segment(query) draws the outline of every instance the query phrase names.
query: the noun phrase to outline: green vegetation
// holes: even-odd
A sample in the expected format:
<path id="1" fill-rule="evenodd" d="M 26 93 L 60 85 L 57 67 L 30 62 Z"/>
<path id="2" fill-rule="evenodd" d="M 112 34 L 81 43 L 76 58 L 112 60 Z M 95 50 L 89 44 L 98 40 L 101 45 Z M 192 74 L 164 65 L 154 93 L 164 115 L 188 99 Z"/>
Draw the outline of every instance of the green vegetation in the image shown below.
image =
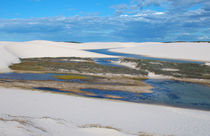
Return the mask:
<path id="1" fill-rule="evenodd" d="M 167 76 L 171 76 L 179 78 L 189 78 L 206 79 L 210 79 L 210 66 L 204 65 L 205 64 L 187 63 L 181 63 L 169 62 L 153 60 L 146 60 L 130 58 L 123 58 L 119 60 L 122 62 L 130 62 L 135 63 L 137 64 L 136 69 L 132 69 L 127 67 L 120 67 L 108 66 L 97 64 L 91 59 L 89 58 L 80 58 L 73 57 L 69 58 L 39 58 L 25 59 L 21 59 L 21 63 L 11 65 L 10 68 L 14 70 L 31 71 L 59 73 L 72 73 L 76 74 L 80 73 L 83 74 L 87 73 L 98 74 L 108 74 L 106 73 L 115 74 L 141 75 L 145 76 L 148 75 L 148 72 L 153 72 L 156 74 L 158 74 Z M 64 76 L 57 77 L 55 78 L 66 79 L 84 79 L 87 77 L 72 75 L 66 75 Z"/>
<path id="2" fill-rule="evenodd" d="M 21 59 L 21 63 L 11 65 L 10 68 L 14 70 L 33 71 L 53 72 L 73 73 L 77 72 L 78 73 L 92 73 L 99 74 L 97 73 L 104 74 L 110 73 L 113 74 L 120 74 L 139 75 L 145 75 L 149 74 L 145 71 L 143 70 L 138 70 L 132 69 L 125 67 L 120 67 L 108 66 L 97 64 L 91 59 L 89 58 L 44 58 L 36 58 L 32 59 Z M 80 62 L 76 62 L 72 61 L 73 59 L 80 60 L 82 60 Z"/>
<path id="3" fill-rule="evenodd" d="M 206 79 L 210 79 L 210 66 L 204 65 L 205 64 L 187 63 L 176 63 L 160 61 L 150 60 L 146 60 L 127 58 L 121 59 L 122 62 L 133 62 L 137 63 L 137 68 L 138 68 L 142 70 L 153 72 L 156 74 L 159 74 L 169 76 L 184 78 L 191 78 Z"/>
<path id="4" fill-rule="evenodd" d="M 88 77 L 79 75 L 62 75 L 58 76 L 54 76 L 54 78 L 66 80 L 78 79 L 85 80 L 83 79 L 88 79 Z"/>

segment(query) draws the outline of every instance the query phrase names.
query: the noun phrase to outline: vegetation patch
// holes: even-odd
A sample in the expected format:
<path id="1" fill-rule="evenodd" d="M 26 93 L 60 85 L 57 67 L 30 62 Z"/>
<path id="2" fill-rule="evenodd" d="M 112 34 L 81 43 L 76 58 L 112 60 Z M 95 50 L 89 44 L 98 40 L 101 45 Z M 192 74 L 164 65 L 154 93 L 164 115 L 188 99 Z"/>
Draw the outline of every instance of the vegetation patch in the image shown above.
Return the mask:
<path id="1" fill-rule="evenodd" d="M 156 74 L 162 75 L 175 77 L 180 78 L 187 78 L 206 79 L 210 79 L 210 66 L 208 66 L 203 64 L 189 63 L 181 63 L 169 62 L 153 60 L 148 60 L 129 58 L 124 58 L 119 61 L 124 62 L 133 62 L 137 64 L 137 66 L 136 66 L 138 69 L 146 71 L 153 72 Z"/>
<path id="2" fill-rule="evenodd" d="M 88 77 L 79 75 L 61 75 L 57 76 L 54 76 L 54 78 L 66 80 L 70 80 L 77 79 L 83 80 L 88 79 Z"/>
<path id="3" fill-rule="evenodd" d="M 101 74 L 105 74 L 109 73 L 114 74 L 120 74 L 139 75 L 147 75 L 148 73 L 144 70 L 138 70 L 132 69 L 125 67 L 118 67 L 101 65 L 94 62 L 92 59 L 88 58 L 79 58 L 71 57 L 69 58 L 35 58 L 25 59 L 21 59 L 21 63 L 12 65 L 9 67 L 13 70 L 30 71 L 36 71 L 49 72 L 56 73 L 54 72 L 61 73 L 86 73 Z M 72 62 L 73 59 L 82 60 L 87 60 L 89 61 Z"/>
<path id="4" fill-rule="evenodd" d="M 183 78 L 206 79 L 210 79 L 210 66 L 204 65 L 205 64 L 187 63 L 181 63 L 169 62 L 154 60 L 147 60 L 131 58 L 124 58 L 120 59 L 121 62 L 126 63 L 136 63 L 136 69 L 132 69 L 127 67 L 118 67 L 101 65 L 96 63 L 91 59 L 89 58 L 66 57 L 62 57 L 60 58 L 39 58 L 21 59 L 21 63 L 11 65 L 10 68 L 14 70 L 29 71 L 60 73 L 70 73 L 79 74 L 90 73 L 94 75 L 95 74 L 124 74 L 131 75 L 131 77 L 137 76 L 138 75 L 144 77 L 148 75 L 148 72 L 152 72 L 156 74 L 161 75 L 169 76 L 177 78 Z M 56 76 L 55 78 L 67 80 L 76 79 L 87 79 L 87 77 L 78 75 L 66 75 L 62 76 Z M 72 60 L 77 60 L 76 62 Z M 82 61 L 77 61 L 80 60 Z"/>
<path id="5" fill-rule="evenodd" d="M 186 78 L 191 79 L 205 79 L 210 80 L 210 66 L 202 64 L 190 63 L 181 63 L 169 62 L 154 60 L 147 60 L 131 58 L 124 58 L 120 59 L 120 62 L 125 63 L 136 63 L 136 69 L 132 69 L 128 67 L 120 67 L 108 66 L 95 63 L 93 59 L 89 58 L 67 57 L 60 57 L 58 58 L 35 58 L 21 59 L 21 63 L 12 65 L 9 67 L 13 70 L 28 72 L 35 72 L 64 73 L 68 75 L 55 76 L 54 78 L 65 80 L 85 80 L 91 83 L 102 84 L 128 85 L 136 80 L 143 80 L 147 77 L 149 72 L 156 73 L 154 74 L 173 77 L 177 79 L 182 79 Z M 129 75 L 131 82 L 123 83 L 125 78 L 117 79 L 117 75 Z M 97 75 L 112 75 L 112 84 L 109 79 L 103 78 Z M 86 76 L 88 75 L 95 75 L 93 76 Z M 128 81 L 128 79 L 125 80 Z"/>

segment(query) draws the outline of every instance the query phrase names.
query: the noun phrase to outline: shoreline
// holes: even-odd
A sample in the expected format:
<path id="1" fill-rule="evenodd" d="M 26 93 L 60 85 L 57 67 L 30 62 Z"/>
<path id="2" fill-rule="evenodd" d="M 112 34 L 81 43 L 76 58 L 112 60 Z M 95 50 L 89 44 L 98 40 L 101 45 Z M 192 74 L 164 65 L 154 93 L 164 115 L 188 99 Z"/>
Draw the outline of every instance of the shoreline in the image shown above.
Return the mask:
<path id="1" fill-rule="evenodd" d="M 207 51 L 208 50 L 210 50 L 210 43 L 192 43 L 188 42 L 184 43 L 164 43 L 152 42 L 148 43 L 146 42 L 144 43 L 136 43 L 134 47 L 127 47 L 115 49 L 108 49 L 109 51 L 118 53 L 122 53 L 139 55 L 147 57 L 158 58 L 166 59 L 170 59 L 192 61 L 190 60 L 197 62 L 197 61 L 204 62 L 210 62 L 210 56 Z M 186 50 L 187 53 L 183 53 L 185 52 L 182 50 Z M 182 51 L 184 52 L 179 52 Z"/>
<path id="2" fill-rule="evenodd" d="M 174 61 L 178 60 L 179 61 L 187 61 L 196 62 L 200 62 L 206 65 L 206 63 L 210 63 L 210 59 L 209 61 L 205 60 L 197 60 L 191 59 L 177 58 L 163 57 L 157 57 L 149 55 L 136 54 L 132 53 L 127 53 L 119 51 L 112 51 L 112 49 L 107 49 L 111 52 L 116 53 L 123 53 L 133 55 L 137 55 L 141 56 L 146 57 L 157 59 L 168 59 Z"/>
<path id="3" fill-rule="evenodd" d="M 122 130 L 122 132 L 131 132 L 137 135 L 141 132 L 148 132 L 149 134 L 160 135 L 186 135 L 190 133 L 187 131 L 193 132 L 194 135 L 198 135 L 203 134 L 203 130 L 207 130 L 209 129 L 209 111 L 204 111 L 200 110 L 163 106 L 149 104 L 139 103 L 135 103 L 107 100 L 98 100 L 94 98 L 88 98 L 71 96 L 43 93 L 44 92 L 26 90 L 18 89 L 8 89 L 0 88 L 0 97 L 1 105 L 5 105 L 8 100 L 4 98 L 6 97 L 12 99 L 11 103 L 6 106 L 1 106 L 1 114 L 5 114 L 14 116 L 29 117 L 36 117 L 38 118 L 47 117 L 64 120 L 68 122 L 73 122 L 77 126 L 84 126 L 90 124 L 98 124 L 102 126 L 108 126 Z M 199 131 L 190 129 L 197 126 L 197 123 L 199 123 Z M 192 122 L 188 125 L 182 123 L 184 122 L 188 122 Z M 129 121 L 125 118 L 129 116 Z M 19 107 L 17 111 L 15 107 Z M 209 134 L 209 131 L 205 134 Z"/>
<path id="4" fill-rule="evenodd" d="M 200 108 L 195 108 L 191 107 L 181 106 L 170 105 L 158 103 L 142 102 L 138 102 L 126 101 L 118 99 L 114 99 L 114 97 L 105 98 L 89 97 L 81 95 L 71 93 L 67 93 L 55 92 L 42 90 L 30 88 L 13 87 L 3 86 L 0 85 L 0 89 L 15 89 L 27 91 L 33 91 L 37 92 L 46 93 L 62 95 L 67 96 L 71 96 L 79 98 L 83 98 L 87 99 L 98 100 L 114 102 L 125 103 L 131 104 L 135 104 L 139 105 L 137 104 L 148 106 L 146 105 L 151 106 L 157 106 L 169 108 L 176 109 L 190 110 L 194 111 L 209 112 L 210 114 L 210 108 L 209 110 Z"/>
<path id="5" fill-rule="evenodd" d="M 206 85 L 210 87 L 210 79 L 204 79 L 188 78 L 179 78 L 170 76 L 158 75 L 155 74 L 151 76 L 147 75 L 149 76 L 134 75 L 124 74 L 117 74 L 109 73 L 103 74 L 97 73 L 99 74 L 92 73 L 88 73 L 72 72 L 68 73 L 64 72 L 60 72 L 44 71 L 31 71 L 15 70 L 11 70 L 8 72 L 21 73 L 33 73 L 37 74 L 35 73 L 42 74 L 49 73 L 66 74 L 78 74 L 91 76 L 95 76 L 110 77 L 121 77 L 136 78 L 140 80 L 154 79 L 171 80 L 181 81 L 186 82 L 199 84 Z"/>
<path id="6" fill-rule="evenodd" d="M 107 92 L 116 90 L 116 92 L 119 90 L 124 92 L 137 93 L 151 93 L 153 92 L 152 88 L 154 88 L 153 86 L 146 83 L 145 82 L 145 80 L 150 79 L 152 78 L 142 79 L 141 78 L 143 77 L 138 77 L 137 79 L 139 79 L 147 86 L 139 86 L 138 85 L 139 89 L 135 86 L 131 86 L 130 90 L 129 87 L 123 86 L 124 91 L 118 88 L 123 88 L 120 86 L 118 84 L 116 89 L 112 88 L 110 85 L 101 87 L 97 85 L 93 84 L 93 85 L 86 83 L 75 83 L 60 81 L 48 81 L 18 80 L 12 80 L 10 79 L 0 80 L 0 85 L 1 87 L 12 88 L 14 87 L 26 90 L 32 90 L 44 92 L 48 92 L 52 93 L 68 95 L 79 96 L 88 98 L 92 98 L 96 97 L 96 99 L 113 100 L 125 102 L 136 103 L 141 103 L 155 105 L 161 105 L 169 107 L 173 107 L 187 109 L 192 109 L 204 111 L 210 111 L 210 109 L 203 107 L 200 108 L 192 105 L 185 106 L 183 105 L 176 105 L 175 103 L 170 105 L 158 102 L 156 103 L 152 101 L 141 101 L 141 100 L 138 102 L 134 100 L 133 102 L 131 99 L 125 100 L 122 99 L 125 98 L 114 94 L 112 95 L 105 95 L 104 93 L 104 97 L 100 97 L 97 93 L 79 90 L 82 89 L 91 89 L 106 90 Z M 165 79 L 163 75 L 163 78 L 159 79 L 155 78 L 158 80 L 172 80 L 184 82 L 188 82 L 198 84 L 205 85 L 209 86 L 209 80 L 201 80 L 193 79 L 195 80 L 189 79 L 182 79 L 169 77 L 165 77 Z M 42 88 L 60 90 L 57 92 L 58 91 L 44 90 L 38 89 L 39 87 Z M 110 75 L 107 77 L 112 78 L 113 76 L 114 75 L 110 76 Z M 117 77 L 117 79 L 121 79 L 121 77 Z M 128 78 L 132 78 L 133 77 L 126 77 Z M 133 78 L 136 79 L 136 78 L 134 76 Z M 42 73 L 44 72 L 40 72 L 38 73 Z M 137 89 L 136 91 L 134 90 Z"/>
<path id="7" fill-rule="evenodd" d="M 78 73 L 56 73 L 59 74 L 66 74 L 64 75 L 78 74 L 82 76 L 88 76 L 84 83 L 80 82 L 76 82 L 72 81 L 68 82 L 68 80 L 56 81 L 56 77 L 52 80 L 47 80 L 41 81 L 37 80 L 28 80 L 8 79 L 0 79 L 2 85 L 11 86 L 13 82 L 13 86 L 20 86 L 24 87 L 29 86 L 30 88 L 37 87 L 48 87 L 59 88 L 63 90 L 74 90 L 90 88 L 95 89 L 119 91 L 127 92 L 140 93 L 152 93 L 151 89 L 153 88 L 152 86 L 147 84 L 142 81 L 145 79 L 138 80 L 134 77 L 122 75 L 115 75 L 111 74 L 107 76 L 107 75 L 90 74 Z M 35 74 L 40 74 L 53 73 L 48 71 L 49 72 L 35 72 Z M 27 73 L 27 72 L 20 71 L 15 71 L 18 72 L 23 73 Z M 25 85 L 23 84 L 28 83 Z M 31 73 L 32 72 L 28 72 L 29 73 Z"/>
<path id="8" fill-rule="evenodd" d="M 210 80 L 204 79 L 200 79 L 186 78 L 172 78 L 172 80 L 180 81 L 185 82 L 194 83 L 208 86 L 209 88 L 210 86 Z"/>

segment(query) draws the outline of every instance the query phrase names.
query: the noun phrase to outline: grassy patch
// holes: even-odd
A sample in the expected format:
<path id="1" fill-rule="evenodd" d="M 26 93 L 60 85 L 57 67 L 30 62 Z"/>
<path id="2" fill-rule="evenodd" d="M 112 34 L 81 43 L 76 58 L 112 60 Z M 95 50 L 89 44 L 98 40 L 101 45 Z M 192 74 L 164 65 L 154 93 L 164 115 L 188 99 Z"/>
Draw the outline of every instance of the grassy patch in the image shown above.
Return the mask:
<path id="1" fill-rule="evenodd" d="M 88 77 L 79 75 L 60 75 L 58 76 L 54 76 L 54 78 L 66 80 L 80 79 L 82 80 L 87 79 L 88 79 Z"/>
<path id="2" fill-rule="evenodd" d="M 181 63 L 169 62 L 153 60 L 147 60 L 128 58 L 121 59 L 121 62 L 129 62 L 136 63 L 137 65 L 137 69 L 133 69 L 126 67 L 120 67 L 108 66 L 97 64 L 91 59 L 89 58 L 81 58 L 69 57 L 65 58 L 61 57 L 63 58 L 39 58 L 21 59 L 21 63 L 11 65 L 10 68 L 14 70 L 33 71 L 51 72 L 56 73 L 81 73 L 104 74 L 108 74 L 106 73 L 115 74 L 119 74 L 138 75 L 142 75 L 147 76 L 149 71 L 150 72 L 154 72 L 155 74 L 159 74 L 167 76 L 171 76 L 179 78 L 189 78 L 206 79 L 210 79 L 210 66 L 205 65 L 201 64 L 189 63 Z M 66 75 L 64 76 L 59 76 L 55 78 L 70 80 L 71 79 L 86 79 L 87 77 L 75 75 Z M 73 60 L 82 60 L 75 62 L 71 60 Z M 177 69 L 175 70 L 168 70 L 166 69 Z M 138 80 L 143 80 L 141 79 L 135 79 Z"/>
<path id="3" fill-rule="evenodd" d="M 43 66 L 40 64 L 35 63 L 37 62 L 31 62 L 33 61 L 29 62 L 31 61 L 27 62 L 22 62 L 19 64 L 14 64 L 8 67 L 13 70 L 18 70 L 33 71 L 46 71 L 47 69 Z"/>
<path id="4" fill-rule="evenodd" d="M 191 78 L 206 79 L 210 79 L 210 66 L 205 65 L 201 64 L 191 63 L 180 63 L 170 62 L 151 60 L 134 59 L 130 58 L 125 58 L 120 60 L 123 62 L 132 62 L 137 63 L 137 68 L 140 68 L 138 69 L 143 70 L 153 72 L 156 74 L 160 74 L 163 75 L 176 77 L 181 78 Z M 177 69 L 177 71 L 168 71 L 163 69 Z"/>
<path id="5" fill-rule="evenodd" d="M 34 58 L 30 59 L 21 59 L 21 63 L 12 65 L 9 67 L 13 70 L 33 71 L 38 71 L 56 72 L 61 73 L 59 72 L 68 73 L 75 73 L 73 72 L 82 73 L 90 73 L 99 74 L 97 73 L 104 74 L 110 73 L 113 74 L 120 74 L 139 75 L 147 75 L 148 73 L 144 70 L 137 70 L 125 67 L 120 67 L 108 66 L 97 64 L 91 59 L 89 58 L 44 58 Z M 85 61 L 77 62 L 71 62 L 72 59 L 78 59 L 83 60 Z M 88 59 L 88 63 L 87 61 Z"/>

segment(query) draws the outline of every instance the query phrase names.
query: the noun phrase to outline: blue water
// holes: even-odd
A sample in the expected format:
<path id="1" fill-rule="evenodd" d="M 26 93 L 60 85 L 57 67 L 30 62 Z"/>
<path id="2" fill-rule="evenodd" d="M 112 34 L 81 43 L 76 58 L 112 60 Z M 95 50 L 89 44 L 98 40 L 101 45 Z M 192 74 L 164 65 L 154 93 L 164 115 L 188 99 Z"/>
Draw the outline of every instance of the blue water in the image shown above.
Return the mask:
<path id="1" fill-rule="evenodd" d="M 199 109 L 206 110 L 210 110 L 210 87 L 208 87 L 203 85 L 190 83 L 186 82 L 182 82 L 171 80 L 169 80 L 147 79 L 149 80 L 145 80 L 145 83 L 147 83 L 153 86 L 152 93 L 135 93 L 123 91 L 117 91 L 94 89 L 89 88 L 85 89 L 80 89 L 85 93 L 77 93 L 69 91 L 65 91 L 53 88 L 39 87 L 34 89 L 57 92 L 66 93 L 71 93 L 83 96 L 99 98 L 113 99 L 118 100 L 133 102 L 140 103 L 145 103 L 158 104 L 171 106 L 187 108 Z M 108 95 L 117 96 L 123 98 L 111 98 L 106 96 Z M 94 94 L 94 96 L 90 95 L 88 95 L 84 92 L 86 92 Z"/>
<path id="2" fill-rule="evenodd" d="M 76 93 L 76 95 L 80 95 L 83 96 L 100 98 L 113 99 L 132 102 L 143 103 L 159 104 L 166 105 L 181 107 L 190 108 L 209 110 L 210 110 L 210 87 L 204 85 L 192 83 L 169 80 L 148 79 L 144 81 L 144 82 L 153 86 L 154 88 L 152 89 L 153 93 L 145 93 L 137 94 L 139 93 L 126 92 L 126 90 L 112 91 L 108 90 L 92 89 L 80 89 L 85 93 Z M 58 75 L 62 75 L 63 74 L 58 74 L 48 73 L 44 74 L 32 73 L 0 73 L 0 79 L 5 79 L 28 80 L 51 81 L 64 81 L 82 83 L 87 82 L 88 81 L 78 80 L 63 80 L 54 78 L 54 76 Z M 56 89 L 57 88 L 48 88 L 38 87 L 34 89 L 36 89 L 56 92 L 65 93 L 71 93 L 75 94 L 75 92 L 68 91 Z M 123 98 L 110 98 L 105 95 L 110 95 L 122 97 Z M 88 95 L 87 96 L 85 92 L 87 92 L 95 94 L 95 96 Z"/>
<path id="3" fill-rule="evenodd" d="M 110 61 L 117 61 L 120 59 L 116 58 L 94 58 L 93 61 L 94 59 L 95 63 L 108 66 L 121 67 L 120 65 L 114 64 Z"/>
<path id="4" fill-rule="evenodd" d="M 40 73 L 0 73 L 0 79 L 7 79 L 22 80 L 30 80 L 45 81 L 62 81 L 73 82 L 77 82 L 82 83 L 87 81 L 84 80 L 77 79 L 65 80 L 54 78 L 54 76 L 63 75 L 63 74 L 47 73 L 42 73 L 44 74 Z"/>
<path id="5" fill-rule="evenodd" d="M 172 80 L 163 80 L 153 79 L 149 79 L 144 82 L 151 85 L 155 88 L 152 89 L 153 93 L 143 93 L 139 94 L 130 92 L 118 91 L 112 91 L 93 89 L 82 89 L 80 90 L 96 94 L 96 96 L 102 97 L 106 98 L 106 95 L 110 95 L 119 96 L 123 98 L 116 98 L 119 100 L 134 102 L 141 102 L 166 105 L 181 107 L 192 108 L 210 110 L 210 87 L 203 85 L 185 82 L 176 81 Z"/>
<path id="6" fill-rule="evenodd" d="M 169 62 L 184 63 L 191 63 L 204 64 L 204 62 L 194 61 L 180 60 L 172 59 L 158 58 L 148 57 L 140 55 L 136 55 L 132 54 L 121 53 L 113 52 L 109 51 L 109 49 L 98 49 L 94 50 L 86 50 L 88 51 L 98 53 L 109 55 L 121 57 L 124 57 L 135 58 L 147 60 L 153 60 L 164 61 Z"/>
<path id="7" fill-rule="evenodd" d="M 46 91 L 56 92 L 63 93 L 72 93 L 69 91 L 62 91 L 58 89 L 54 88 L 46 87 L 34 87 L 34 89 L 36 89 Z"/>
<path id="8" fill-rule="evenodd" d="M 152 85 L 154 88 L 152 89 L 153 93 L 151 94 L 147 94 L 147 100 L 149 100 L 153 102 L 153 103 L 157 103 L 167 105 L 172 105 L 180 107 L 186 107 L 190 108 L 203 109 L 210 110 L 210 87 L 204 85 L 186 82 L 182 82 L 173 80 L 165 80 L 151 79 L 147 79 L 149 80 L 145 80 L 145 83 Z"/>
<path id="9" fill-rule="evenodd" d="M 179 107 L 199 109 L 206 110 L 210 110 L 210 87 L 203 85 L 192 83 L 183 82 L 171 80 L 148 79 L 144 82 L 151 85 L 155 88 L 152 89 L 153 93 L 145 93 L 137 94 L 139 93 L 126 92 L 121 90 L 117 91 L 104 90 L 94 89 L 80 89 L 85 93 L 77 93 L 69 91 L 61 90 L 55 88 L 37 87 L 35 89 L 43 90 L 48 91 L 64 93 L 69 93 L 83 96 L 99 98 L 113 99 L 132 102 L 141 103 L 146 103 L 166 105 Z M 47 73 L 43 74 L 31 73 L 0 73 L 0 79 L 5 79 L 28 80 L 35 80 L 44 81 L 48 80 L 55 81 L 61 81 L 78 82 L 82 83 L 87 81 L 81 80 L 63 80 L 54 78 L 53 76 L 62 75 L 62 74 Z M 171 62 L 188 63 L 201 63 L 203 62 L 185 61 L 179 60 L 163 59 L 147 57 L 136 55 L 127 54 L 110 52 L 106 49 L 101 49 L 99 50 L 88 50 L 94 52 L 101 53 L 109 55 L 125 57 L 132 57 L 141 59 L 158 60 Z M 99 64 L 113 66 L 118 66 L 111 63 L 109 58 L 100 58 L 98 59 L 93 59 Z M 106 95 L 110 95 L 122 97 L 123 98 L 110 98 Z M 96 96 L 87 95 L 85 92 L 93 93 Z M 113 58 L 114 61 L 118 60 L 117 58 Z"/>

